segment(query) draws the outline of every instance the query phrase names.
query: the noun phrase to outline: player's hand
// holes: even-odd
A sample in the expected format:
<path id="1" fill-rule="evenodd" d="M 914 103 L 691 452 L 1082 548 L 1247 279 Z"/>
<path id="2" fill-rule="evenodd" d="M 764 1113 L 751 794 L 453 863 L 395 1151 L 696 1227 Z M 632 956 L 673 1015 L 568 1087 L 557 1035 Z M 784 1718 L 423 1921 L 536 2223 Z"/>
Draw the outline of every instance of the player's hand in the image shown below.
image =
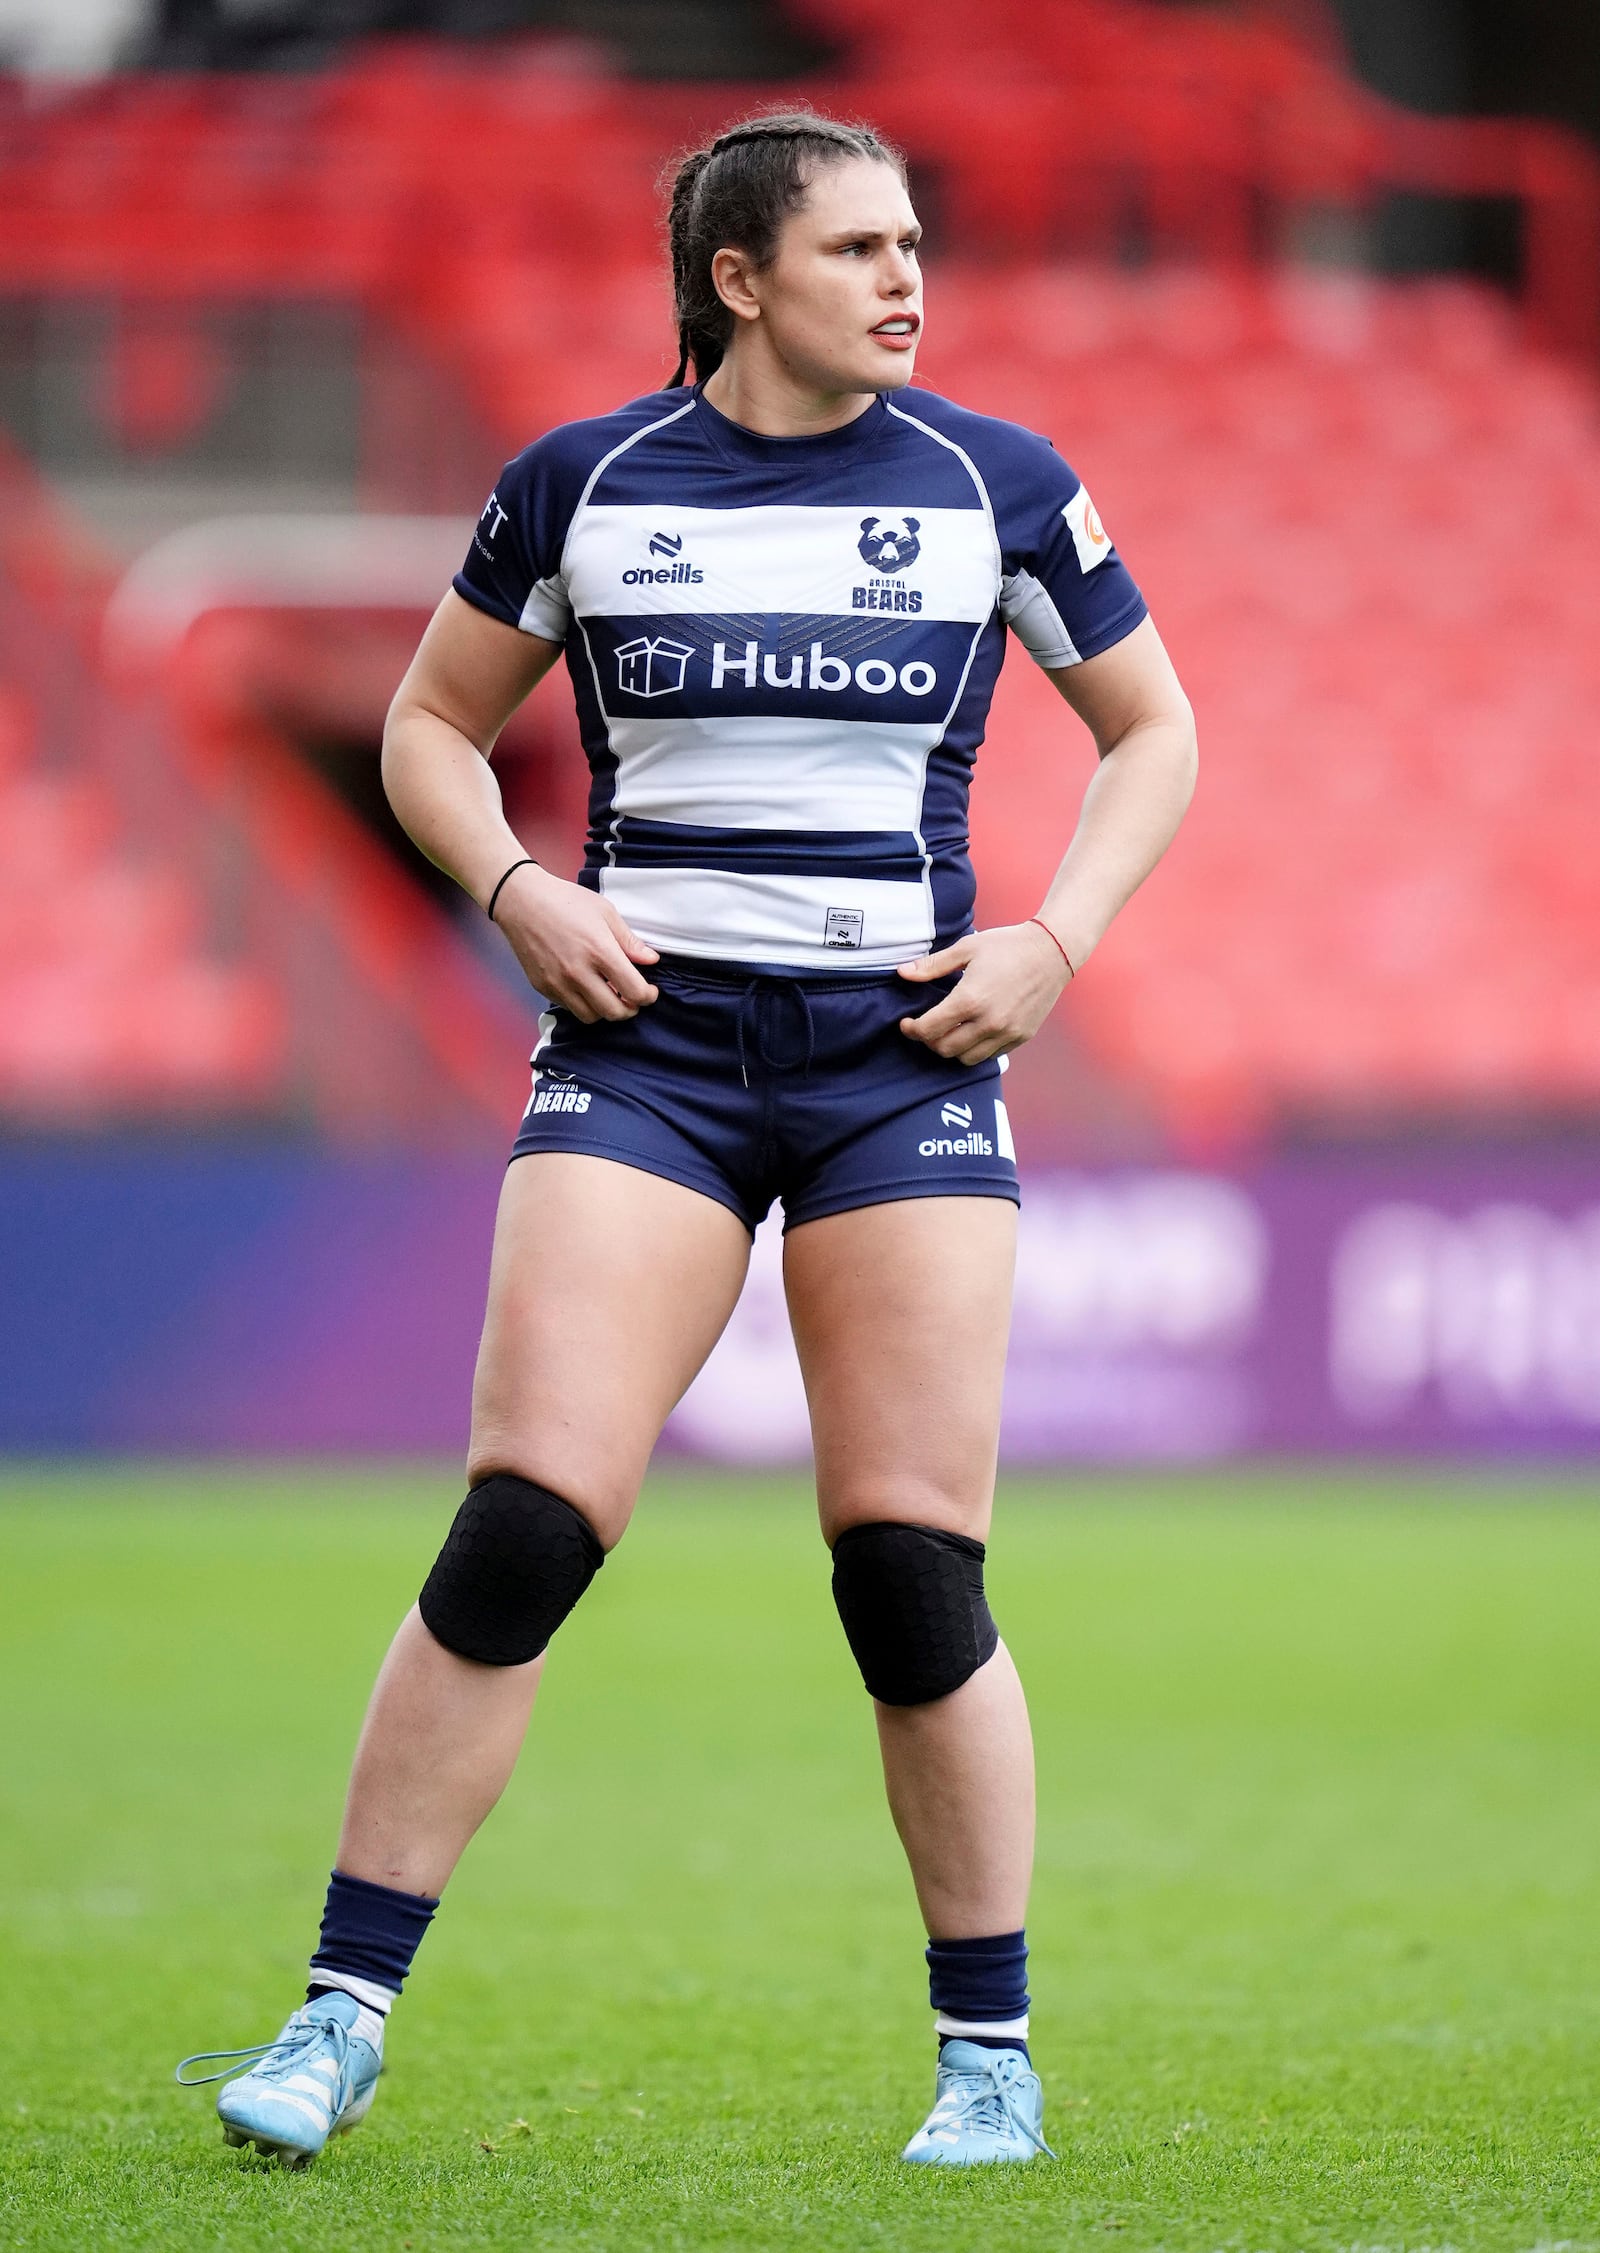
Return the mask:
<path id="1" fill-rule="evenodd" d="M 1071 977 L 1062 952 L 1047 932 L 1032 922 L 973 933 L 941 951 L 900 967 L 899 976 L 915 983 L 961 974 L 949 995 L 923 1014 L 900 1020 L 900 1031 L 944 1057 L 971 1067 L 1022 1045 L 1036 1033 Z"/>
<path id="2" fill-rule="evenodd" d="M 582 1022 L 628 1019 L 658 998 L 658 990 L 640 972 L 659 959 L 657 950 L 635 936 L 614 906 L 596 893 L 529 863 L 508 879 L 497 903 L 495 917 L 531 984 L 552 1002 L 567 1009 Z"/>

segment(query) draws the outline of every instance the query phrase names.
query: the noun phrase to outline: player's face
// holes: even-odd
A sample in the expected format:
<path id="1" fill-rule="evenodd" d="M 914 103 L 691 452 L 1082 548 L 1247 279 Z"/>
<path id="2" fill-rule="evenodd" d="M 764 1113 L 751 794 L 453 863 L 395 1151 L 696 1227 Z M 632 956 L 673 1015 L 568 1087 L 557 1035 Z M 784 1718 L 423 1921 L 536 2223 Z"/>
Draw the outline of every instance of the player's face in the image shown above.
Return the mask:
<path id="1" fill-rule="evenodd" d="M 750 278 L 772 349 L 796 379 L 824 393 L 873 392 L 901 388 L 910 381 L 922 324 L 922 280 L 916 251 L 921 231 L 905 188 L 894 168 L 876 161 L 853 160 L 821 169 L 810 185 L 805 205 L 786 220 L 772 267 Z"/>

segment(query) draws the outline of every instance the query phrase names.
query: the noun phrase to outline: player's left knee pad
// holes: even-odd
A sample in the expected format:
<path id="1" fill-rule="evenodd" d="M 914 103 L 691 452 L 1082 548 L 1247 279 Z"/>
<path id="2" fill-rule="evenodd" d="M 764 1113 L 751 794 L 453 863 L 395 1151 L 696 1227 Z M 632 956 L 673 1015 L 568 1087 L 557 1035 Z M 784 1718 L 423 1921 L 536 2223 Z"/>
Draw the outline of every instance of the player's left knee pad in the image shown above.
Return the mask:
<path id="1" fill-rule="evenodd" d="M 472 1488 L 461 1507 L 419 1598 L 420 1616 L 434 1638 L 459 1656 L 497 1666 L 525 1664 L 540 1654 L 604 1562 L 604 1549 L 588 1522 L 568 1503 L 541 1486 L 511 1474 L 497 1474 Z"/>
<path id="2" fill-rule="evenodd" d="M 854 1527 L 839 1536 L 833 1548 L 832 1590 L 846 1636 L 870 1694 L 882 1703 L 903 1707 L 935 1701 L 955 1691 L 993 1655 L 999 1639 L 983 1590 L 984 1543 L 936 1528 L 886 1521 Z"/>

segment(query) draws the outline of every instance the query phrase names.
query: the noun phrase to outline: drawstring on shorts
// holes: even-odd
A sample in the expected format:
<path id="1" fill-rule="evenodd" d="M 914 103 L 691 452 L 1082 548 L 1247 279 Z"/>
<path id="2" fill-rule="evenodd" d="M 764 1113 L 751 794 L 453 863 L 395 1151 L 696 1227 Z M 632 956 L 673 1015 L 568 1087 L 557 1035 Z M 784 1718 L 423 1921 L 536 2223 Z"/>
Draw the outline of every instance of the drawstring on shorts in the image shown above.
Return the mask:
<path id="1" fill-rule="evenodd" d="M 741 1080 L 746 1089 L 749 1085 L 749 1027 L 753 1028 L 755 1051 L 759 1063 L 767 1072 L 787 1073 L 798 1069 L 803 1077 L 808 1077 L 814 1060 L 816 1040 L 814 1018 L 809 997 L 801 980 L 769 972 L 752 978 L 745 987 L 740 1000 L 736 1026 L 737 1051 Z M 769 1053 L 766 1037 L 766 1027 L 760 1005 L 764 992 L 778 997 L 787 996 L 797 1003 L 804 1028 L 804 1051 L 800 1058 L 787 1058 Z"/>

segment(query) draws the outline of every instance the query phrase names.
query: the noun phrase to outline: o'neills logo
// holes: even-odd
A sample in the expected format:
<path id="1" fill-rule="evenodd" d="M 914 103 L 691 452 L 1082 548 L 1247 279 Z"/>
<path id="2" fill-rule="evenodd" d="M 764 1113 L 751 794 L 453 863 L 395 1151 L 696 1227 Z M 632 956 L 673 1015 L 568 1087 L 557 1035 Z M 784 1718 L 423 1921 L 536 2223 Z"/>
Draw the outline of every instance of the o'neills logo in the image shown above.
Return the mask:
<path id="1" fill-rule="evenodd" d="M 972 1127 L 973 1112 L 970 1104 L 951 1098 L 943 1104 L 940 1115 L 940 1124 L 963 1131 L 952 1136 L 926 1139 L 918 1144 L 919 1155 L 926 1157 L 954 1155 L 975 1155 L 992 1156 L 994 1152 L 992 1141 Z"/>
<path id="2" fill-rule="evenodd" d="M 664 585 L 702 583 L 704 571 L 686 562 L 678 562 L 667 568 L 631 567 L 622 574 L 622 584 L 629 586 L 645 584 Z"/>

